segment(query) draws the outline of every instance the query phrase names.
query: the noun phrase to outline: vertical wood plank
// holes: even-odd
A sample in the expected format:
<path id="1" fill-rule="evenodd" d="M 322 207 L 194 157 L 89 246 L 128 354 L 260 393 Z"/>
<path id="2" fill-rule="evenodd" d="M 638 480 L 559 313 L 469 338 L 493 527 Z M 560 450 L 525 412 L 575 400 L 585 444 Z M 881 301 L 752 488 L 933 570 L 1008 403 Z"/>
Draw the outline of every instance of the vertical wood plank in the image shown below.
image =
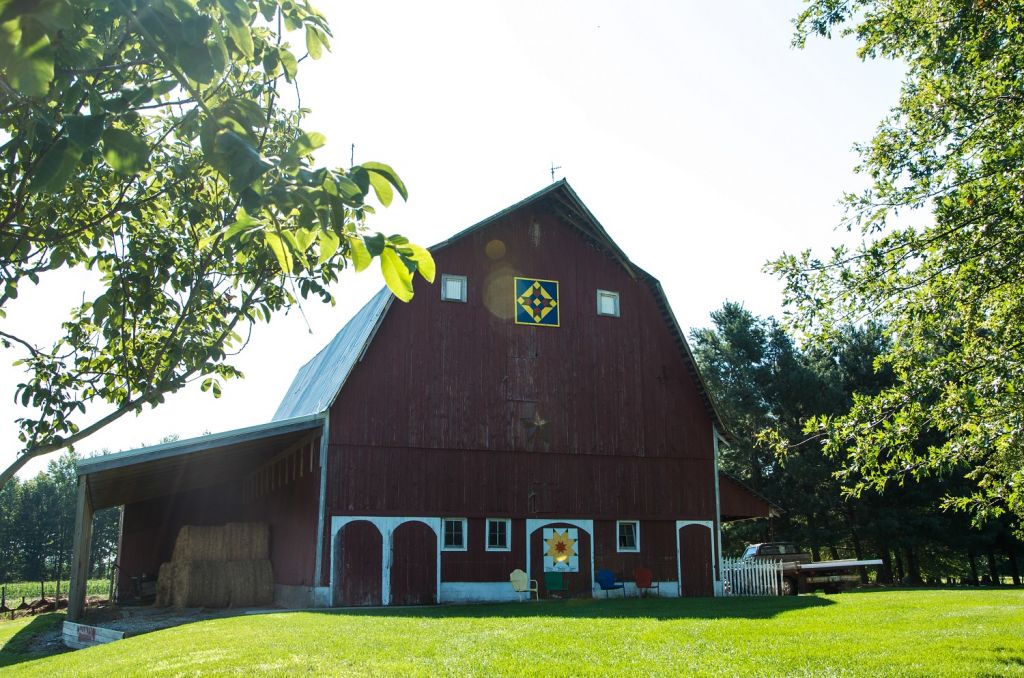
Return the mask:
<path id="1" fill-rule="evenodd" d="M 93 509 L 88 487 L 88 476 L 78 476 L 77 484 L 76 514 L 72 550 L 72 565 L 67 617 L 71 621 L 76 622 L 82 619 L 85 607 L 92 528 Z"/>

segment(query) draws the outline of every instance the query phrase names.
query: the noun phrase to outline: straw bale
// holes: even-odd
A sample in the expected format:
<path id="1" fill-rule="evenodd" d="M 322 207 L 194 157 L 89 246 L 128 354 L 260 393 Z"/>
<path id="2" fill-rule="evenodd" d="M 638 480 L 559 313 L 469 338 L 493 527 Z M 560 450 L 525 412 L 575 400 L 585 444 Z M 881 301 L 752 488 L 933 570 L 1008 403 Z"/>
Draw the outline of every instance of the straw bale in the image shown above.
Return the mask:
<path id="1" fill-rule="evenodd" d="M 205 561 L 235 561 L 264 560 L 269 558 L 269 525 L 265 523 L 229 523 L 223 526 L 201 526 L 187 525 L 182 527 L 175 543 L 172 560 L 176 562 Z"/>
<path id="2" fill-rule="evenodd" d="M 172 561 L 161 564 L 158 572 L 157 585 L 157 595 L 155 605 L 158 607 L 165 607 L 170 606 L 173 602 L 172 594 L 175 565 Z"/>
<path id="3" fill-rule="evenodd" d="M 267 560 L 249 561 L 188 561 L 176 563 L 168 563 L 161 567 L 161 577 L 167 571 L 171 585 L 169 598 L 175 607 L 202 607 L 211 608 L 246 607 L 272 604 L 274 584 L 271 562 Z"/>
<path id="4" fill-rule="evenodd" d="M 236 561 L 225 563 L 227 574 L 229 578 L 230 602 L 230 607 L 247 607 L 272 604 L 273 600 L 274 586 L 271 560 L 252 560 L 250 561 Z"/>

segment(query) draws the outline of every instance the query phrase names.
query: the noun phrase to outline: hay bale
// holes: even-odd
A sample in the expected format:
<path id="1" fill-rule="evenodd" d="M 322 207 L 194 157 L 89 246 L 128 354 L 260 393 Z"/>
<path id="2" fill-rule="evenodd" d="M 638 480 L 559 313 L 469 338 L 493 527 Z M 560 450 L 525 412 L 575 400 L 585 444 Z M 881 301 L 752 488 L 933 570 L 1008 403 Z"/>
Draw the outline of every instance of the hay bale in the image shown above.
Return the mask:
<path id="1" fill-rule="evenodd" d="M 231 607 L 249 607 L 273 604 L 274 585 L 271 562 L 267 560 L 252 560 L 250 561 L 236 561 L 225 563 L 225 568 L 229 581 L 229 603 Z"/>
<path id="2" fill-rule="evenodd" d="M 157 586 L 157 594 L 155 604 L 158 607 L 167 607 L 173 604 L 173 597 L 172 597 L 175 563 L 171 562 L 162 563 L 158 571 Z"/>
<path id="3" fill-rule="evenodd" d="M 260 561 L 270 559 L 270 529 L 268 523 L 229 523 L 224 526 L 226 549 L 226 560 L 239 561 Z"/>
<path id="4" fill-rule="evenodd" d="M 174 606 L 179 608 L 194 607 L 226 608 L 230 601 L 230 592 L 228 588 L 228 580 L 223 571 L 223 563 L 214 561 L 188 561 L 175 564 L 172 591 Z"/>
<path id="5" fill-rule="evenodd" d="M 225 560 L 225 555 L 221 527 L 186 525 L 179 530 L 171 560 L 175 562 L 210 561 Z"/>
<path id="6" fill-rule="evenodd" d="M 253 561 L 192 561 L 164 564 L 159 571 L 162 579 L 166 573 L 171 584 L 167 599 L 177 608 L 197 607 L 216 608 L 260 606 L 272 604 L 274 587 L 271 561 L 267 560 Z"/>
<path id="7" fill-rule="evenodd" d="M 269 525 L 265 523 L 229 523 L 223 526 L 201 526 L 187 525 L 182 527 L 176 540 L 172 558 L 176 562 L 205 561 L 239 561 L 264 560 L 269 558 Z"/>

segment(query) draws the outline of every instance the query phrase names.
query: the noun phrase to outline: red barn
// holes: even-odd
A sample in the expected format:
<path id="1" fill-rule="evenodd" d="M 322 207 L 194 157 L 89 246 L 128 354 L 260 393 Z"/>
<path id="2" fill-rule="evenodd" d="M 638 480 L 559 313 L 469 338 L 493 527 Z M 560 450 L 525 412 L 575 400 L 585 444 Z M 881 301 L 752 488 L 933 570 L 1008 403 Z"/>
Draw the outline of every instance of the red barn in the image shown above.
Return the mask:
<path id="1" fill-rule="evenodd" d="M 76 573 L 82 572 L 92 510 L 124 505 L 119 563 L 121 594 L 131 591 L 132 579 L 153 573 L 169 558 L 180 526 L 255 520 L 268 523 L 277 600 L 284 606 L 401 604 L 516 599 L 508 577 L 518 567 L 540 582 L 540 595 L 592 595 L 597 570 L 609 570 L 628 581 L 637 566 L 651 569 L 663 595 L 708 596 L 720 591 L 720 524 L 724 520 L 768 515 L 769 504 L 716 470 L 717 446 L 724 429 L 659 282 L 630 262 L 568 185 L 562 180 L 432 248 L 439 276 L 435 287 L 422 289 L 411 304 L 396 303 L 385 289 L 369 301 L 322 351 L 300 370 L 270 424 L 87 460 L 80 465 Z"/>

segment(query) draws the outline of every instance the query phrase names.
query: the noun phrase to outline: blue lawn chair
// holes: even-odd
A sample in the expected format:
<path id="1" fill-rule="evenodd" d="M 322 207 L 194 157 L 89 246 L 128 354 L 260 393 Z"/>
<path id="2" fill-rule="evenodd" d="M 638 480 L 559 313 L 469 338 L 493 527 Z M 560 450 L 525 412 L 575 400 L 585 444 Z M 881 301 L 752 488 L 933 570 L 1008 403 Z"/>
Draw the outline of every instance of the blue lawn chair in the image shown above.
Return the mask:
<path id="1" fill-rule="evenodd" d="M 604 569 L 599 569 L 596 574 L 596 582 L 602 590 L 606 592 L 606 598 L 610 596 L 609 591 L 617 589 L 622 589 L 625 596 L 624 583 L 618 581 L 612 571 Z"/>

